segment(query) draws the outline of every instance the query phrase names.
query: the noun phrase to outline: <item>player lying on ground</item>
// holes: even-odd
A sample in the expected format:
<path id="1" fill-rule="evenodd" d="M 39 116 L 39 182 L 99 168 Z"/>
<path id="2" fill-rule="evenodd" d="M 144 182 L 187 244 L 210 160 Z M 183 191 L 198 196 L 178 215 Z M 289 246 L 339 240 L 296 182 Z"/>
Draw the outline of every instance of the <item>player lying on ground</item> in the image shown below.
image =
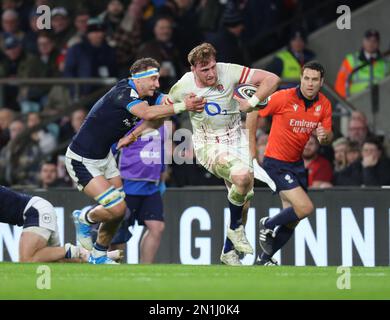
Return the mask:
<path id="1" fill-rule="evenodd" d="M 80 259 L 80 251 L 78 247 L 68 243 L 62 248 L 60 245 L 57 222 L 57 218 L 54 208 L 49 202 L 42 198 L 19 193 L 7 188 L 0 186 L 0 222 L 12 225 L 23 226 L 23 230 L 21 236 L 19 244 L 19 262 L 54 262 L 66 259 Z"/>

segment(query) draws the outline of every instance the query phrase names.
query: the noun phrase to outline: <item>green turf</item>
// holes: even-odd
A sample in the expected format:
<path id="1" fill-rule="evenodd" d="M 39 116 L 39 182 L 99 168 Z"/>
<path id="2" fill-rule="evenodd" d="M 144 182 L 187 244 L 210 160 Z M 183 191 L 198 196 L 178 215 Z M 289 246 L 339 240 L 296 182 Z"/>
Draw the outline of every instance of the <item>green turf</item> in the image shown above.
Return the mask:
<path id="1" fill-rule="evenodd" d="M 0 263 L 0 299 L 174 299 L 178 300 L 187 299 L 319 299 L 390 299 L 390 269 L 385 267 L 368 268 L 358 267 L 351 268 L 351 289 L 339 290 L 336 285 L 337 279 L 340 275 L 336 271 L 336 267 L 232 267 L 218 265 L 206 266 L 171 265 L 140 265 L 96 266 L 85 264 L 47 264 L 51 271 L 51 290 L 37 290 L 37 268 L 40 264 L 22 264 Z"/>

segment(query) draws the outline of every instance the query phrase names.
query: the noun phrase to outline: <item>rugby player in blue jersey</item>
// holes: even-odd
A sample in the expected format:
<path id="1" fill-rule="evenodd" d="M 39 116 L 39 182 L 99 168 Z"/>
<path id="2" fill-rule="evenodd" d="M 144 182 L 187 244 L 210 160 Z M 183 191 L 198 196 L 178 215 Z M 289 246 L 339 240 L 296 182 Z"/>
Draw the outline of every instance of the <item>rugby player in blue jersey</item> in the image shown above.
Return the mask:
<path id="1" fill-rule="evenodd" d="M 116 231 L 125 213 L 126 206 L 121 177 L 114 158 L 110 149 L 111 145 L 119 141 L 118 148 L 128 145 L 136 139 L 132 134 L 122 138 L 142 119 L 152 121 L 154 126 L 161 119 L 185 111 L 202 111 L 205 103 L 205 99 L 191 95 L 187 96 L 183 102 L 172 104 L 163 104 L 165 100 L 163 95 L 156 92 L 159 87 L 159 63 L 152 58 L 143 58 L 136 61 L 130 68 L 130 77 L 119 81 L 111 90 L 95 103 L 80 129 L 73 139 L 66 153 L 66 168 L 77 187 L 100 204 L 89 210 L 76 210 L 73 214 L 76 226 L 77 239 L 84 248 L 92 251 L 88 261 L 93 264 L 111 264 L 115 263 L 107 256 L 107 250 Z M 91 224 L 101 222 L 96 241 L 93 245 L 91 238 Z"/>
<path id="2" fill-rule="evenodd" d="M 22 226 L 23 228 L 19 244 L 19 262 L 52 262 L 61 261 L 65 259 L 83 259 L 84 253 L 80 248 L 69 243 L 62 247 L 60 244 L 57 222 L 57 217 L 53 205 L 43 198 L 20 193 L 4 187 L 0 185 L 0 222 L 12 225 Z"/>

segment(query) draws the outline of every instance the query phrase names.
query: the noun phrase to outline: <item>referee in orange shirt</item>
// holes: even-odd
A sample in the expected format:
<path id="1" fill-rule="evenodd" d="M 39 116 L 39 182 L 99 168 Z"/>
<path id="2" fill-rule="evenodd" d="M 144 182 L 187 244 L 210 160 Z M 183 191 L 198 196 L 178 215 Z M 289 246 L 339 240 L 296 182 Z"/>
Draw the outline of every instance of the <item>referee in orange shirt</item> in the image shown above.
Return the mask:
<path id="1" fill-rule="evenodd" d="M 247 117 L 247 127 L 249 131 L 250 146 L 251 154 L 255 159 L 256 151 L 256 129 L 257 117 L 273 116 L 271 129 L 263 163 L 264 168 L 275 183 L 282 202 L 283 209 L 277 216 L 260 218 L 259 242 L 263 252 L 257 259 L 257 264 L 264 265 L 273 265 L 278 263 L 271 257 L 287 243 L 299 221 L 310 215 L 314 210 L 313 204 L 307 193 L 307 175 L 302 158 L 302 153 L 306 143 L 312 134 L 316 135 L 321 144 L 329 144 L 333 138 L 332 127 L 332 111 L 330 102 L 320 91 L 324 78 L 324 67 L 317 62 L 313 61 L 307 63 L 302 67 L 300 83 L 296 88 L 277 91 L 269 97 L 268 104 L 257 112 L 249 113 Z"/>

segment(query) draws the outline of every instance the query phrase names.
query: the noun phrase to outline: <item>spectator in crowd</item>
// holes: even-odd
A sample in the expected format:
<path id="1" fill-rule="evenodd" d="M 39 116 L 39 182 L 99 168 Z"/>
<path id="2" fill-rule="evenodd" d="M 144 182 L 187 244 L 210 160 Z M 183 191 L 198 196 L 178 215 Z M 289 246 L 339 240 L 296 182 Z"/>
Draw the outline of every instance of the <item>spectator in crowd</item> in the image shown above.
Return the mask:
<path id="1" fill-rule="evenodd" d="M 105 32 L 103 24 L 97 19 L 90 19 L 88 22 L 88 26 L 86 38 L 80 43 L 73 46 L 68 50 L 65 62 L 64 76 L 69 77 L 82 78 L 95 77 L 100 78 L 116 76 L 116 69 L 115 50 L 109 46 L 105 40 Z M 81 95 L 86 95 L 97 89 L 97 86 L 88 85 L 79 86 Z"/>
<path id="2" fill-rule="evenodd" d="M 7 185 L 19 185 L 26 184 L 37 185 L 40 163 L 41 154 L 39 145 L 28 137 L 21 139 L 17 139 L 26 128 L 25 124 L 22 120 L 16 119 L 10 125 L 10 139 L 8 143 L 0 152 L 0 184 Z"/>
<path id="3" fill-rule="evenodd" d="M 106 10 L 97 17 L 102 21 L 105 26 L 106 32 L 106 38 L 107 42 L 111 45 L 111 43 L 113 36 L 118 30 L 125 13 L 124 8 L 125 10 L 123 3 L 119 0 L 109 0 L 107 4 Z"/>
<path id="4" fill-rule="evenodd" d="M 250 65 L 250 59 L 242 39 L 242 34 L 244 30 L 244 18 L 241 12 L 234 6 L 230 7 L 227 7 L 222 17 L 222 24 L 217 32 L 207 34 L 205 38 L 207 42 L 211 43 L 217 49 L 217 61 L 229 63 L 234 63 L 244 65 Z"/>
<path id="5" fill-rule="evenodd" d="M 70 121 L 68 121 L 61 127 L 60 134 L 60 138 L 61 142 L 68 141 L 78 132 L 87 115 L 87 111 L 83 108 L 79 108 L 72 112 L 70 119 Z"/>
<path id="6" fill-rule="evenodd" d="M 169 17 L 158 17 L 153 28 L 154 35 L 154 39 L 147 42 L 142 45 L 137 53 L 137 58 L 146 57 L 151 57 L 157 60 L 160 64 L 160 90 L 163 92 L 167 92 L 170 88 L 180 77 L 184 71 L 184 66 L 180 60 L 181 55 L 177 47 L 174 43 L 172 38 L 173 26 L 173 20 Z"/>
<path id="7" fill-rule="evenodd" d="M 350 141 L 356 142 L 361 146 L 368 136 L 369 131 L 368 128 L 367 124 L 364 120 L 357 118 L 351 118 L 348 124 L 348 128 L 347 137 Z"/>
<path id="8" fill-rule="evenodd" d="M 59 51 L 66 50 L 66 45 L 73 33 L 69 16 L 67 9 L 63 7 L 54 7 L 51 11 L 51 24 L 53 32 L 54 40 L 56 47 Z"/>
<path id="9" fill-rule="evenodd" d="M 4 44 L 5 48 L 4 51 L 5 55 L 0 61 L 0 78 L 13 78 L 18 77 L 21 67 L 24 63 L 27 57 L 23 50 L 21 42 L 15 37 L 11 36 L 6 39 Z M 4 93 L 4 102 L 6 106 L 14 110 L 19 111 L 20 107 L 18 100 L 17 100 L 19 89 L 17 86 L 9 85 L 5 85 L 3 93 Z"/>
<path id="10" fill-rule="evenodd" d="M 341 171 L 343 169 L 347 166 L 347 155 L 348 141 L 345 137 L 341 137 L 337 139 L 332 143 L 332 144 L 334 155 L 334 171 L 337 172 Z"/>
<path id="11" fill-rule="evenodd" d="M 64 145 L 64 149 L 61 149 L 60 154 L 65 154 L 66 150 L 66 148 L 73 137 L 79 130 L 87 115 L 87 111 L 83 108 L 79 108 L 72 112 L 69 122 L 69 118 L 60 128 L 59 144 Z"/>
<path id="12" fill-rule="evenodd" d="M 9 9 L 16 11 L 18 14 L 19 22 L 19 26 L 22 31 L 27 31 L 29 28 L 29 15 L 31 11 L 31 1 L 19 0 L 3 0 L 2 3 L 2 10 L 3 12 Z"/>
<path id="13" fill-rule="evenodd" d="M 174 37 L 182 55 L 183 55 L 181 61 L 186 62 L 186 54 L 194 47 L 203 41 L 203 36 L 198 23 L 199 19 L 198 2 L 193 0 L 166 0 L 163 6 L 156 9 L 156 16 L 170 16 L 173 20 L 175 24 L 175 28 Z"/>
<path id="14" fill-rule="evenodd" d="M 19 76 L 25 78 L 42 78 L 59 77 L 60 75 L 58 60 L 59 52 L 56 50 L 53 38 L 48 32 L 42 31 L 39 34 L 37 39 L 38 51 L 37 55 L 29 55 L 21 68 L 19 72 Z M 21 87 L 19 97 L 21 101 L 25 100 L 34 101 L 44 105 L 47 99 L 47 95 L 51 89 L 51 85 L 44 86 L 40 85 L 38 86 L 31 86 Z"/>
<path id="15" fill-rule="evenodd" d="M 73 33 L 67 44 L 68 49 L 69 48 L 74 45 L 81 42 L 84 36 L 86 35 L 88 27 L 88 21 L 90 18 L 89 10 L 83 9 L 78 11 L 77 12 L 74 18 L 74 23 L 75 33 Z"/>
<path id="16" fill-rule="evenodd" d="M 9 127 L 12 122 L 13 121 L 15 116 L 13 110 L 6 108 L 0 108 L 0 150 L 7 144 L 10 138 L 10 136 Z"/>
<path id="17" fill-rule="evenodd" d="M 40 169 L 39 178 L 39 187 L 42 188 L 46 189 L 56 187 L 65 187 L 70 185 L 66 183 L 66 182 L 58 177 L 58 172 L 57 163 L 53 161 L 49 160 L 43 162 Z"/>
<path id="18" fill-rule="evenodd" d="M 306 144 L 302 154 L 302 159 L 303 157 L 305 167 L 308 171 L 308 187 L 323 188 L 327 188 L 332 186 L 333 171 L 331 163 L 325 158 L 318 154 L 319 147 L 320 145 L 318 141 L 317 137 L 312 135 Z"/>
<path id="19" fill-rule="evenodd" d="M 358 51 L 348 54 L 344 59 L 337 75 L 335 86 L 336 93 L 345 98 L 361 92 L 369 87 L 373 83 L 377 83 L 388 75 L 390 74 L 390 61 L 383 58 L 380 49 L 380 35 L 378 31 L 373 29 L 370 29 L 365 32 L 362 44 L 362 48 Z M 353 73 L 353 71 L 364 65 L 365 66 Z"/>
<path id="20" fill-rule="evenodd" d="M 286 12 L 286 11 L 282 3 L 287 1 L 277 0 L 266 0 L 262 1 L 254 0 L 246 0 L 243 10 L 245 18 L 245 28 L 243 35 L 245 41 L 248 47 L 252 60 L 253 61 L 281 47 L 285 44 L 285 39 L 281 36 L 285 34 L 277 29 L 276 32 L 269 32 L 282 23 L 282 13 Z M 259 19 L 258 12 L 261 12 L 261 19 Z"/>
<path id="21" fill-rule="evenodd" d="M 1 17 L 1 21 L 2 31 L 0 34 L 0 49 L 3 50 L 5 49 L 5 40 L 9 37 L 14 37 L 18 39 L 20 41 L 22 41 L 24 36 L 24 32 L 19 29 L 19 17 L 17 12 L 16 11 L 11 9 L 7 9 L 2 13 Z"/>
<path id="22" fill-rule="evenodd" d="M 347 167 L 353 163 L 361 158 L 361 147 L 358 142 L 352 141 L 348 141 L 348 143 L 346 151 L 346 165 Z"/>
<path id="23" fill-rule="evenodd" d="M 370 137 L 363 144 L 361 155 L 361 159 L 358 159 L 349 166 L 336 174 L 334 183 L 335 185 L 358 186 L 375 186 L 390 185 L 390 159 L 385 156 L 385 152 L 382 144 L 379 138 L 375 137 Z"/>
<path id="24" fill-rule="evenodd" d="M 314 59 L 316 55 L 312 51 L 306 48 L 306 36 L 303 30 L 297 29 L 291 32 L 289 40 L 289 44 L 287 48 L 278 52 L 266 69 L 276 74 L 282 78 L 288 79 L 294 82 L 292 84 L 288 84 L 281 86 L 284 88 L 292 87 L 299 83 L 301 74 L 301 69 L 304 64 Z"/>
<path id="25" fill-rule="evenodd" d="M 40 129 L 35 131 L 31 135 L 31 140 L 35 142 L 39 145 L 40 150 L 42 154 L 49 154 L 53 152 L 57 145 L 56 137 L 45 129 Z M 32 129 L 37 126 L 41 125 L 41 118 L 40 113 L 36 112 L 30 112 L 27 116 L 27 128 Z"/>
<path id="26" fill-rule="evenodd" d="M 32 10 L 29 19 L 30 26 L 29 30 L 27 30 L 25 35 L 23 39 L 23 47 L 27 53 L 36 54 L 38 53 L 38 49 L 37 42 L 38 34 L 40 30 L 37 25 L 38 17 L 41 15 Z"/>

